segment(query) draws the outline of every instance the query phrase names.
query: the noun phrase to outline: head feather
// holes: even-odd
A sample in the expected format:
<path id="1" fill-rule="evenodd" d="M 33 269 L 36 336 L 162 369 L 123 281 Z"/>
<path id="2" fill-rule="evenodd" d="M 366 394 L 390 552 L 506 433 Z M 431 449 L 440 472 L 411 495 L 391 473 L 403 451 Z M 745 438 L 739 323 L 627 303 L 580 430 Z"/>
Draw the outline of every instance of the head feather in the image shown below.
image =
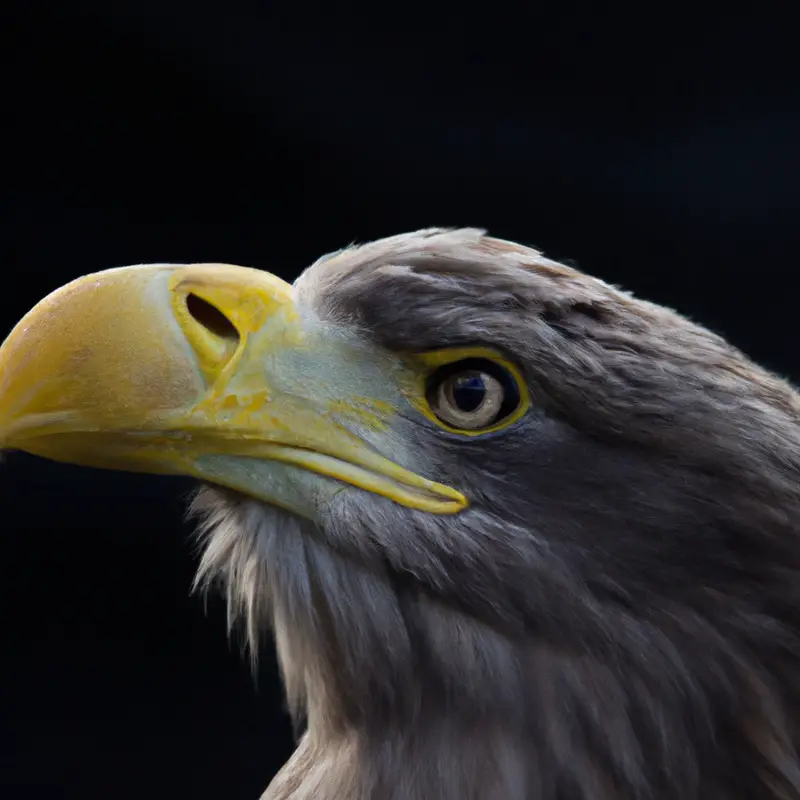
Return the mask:
<path id="1" fill-rule="evenodd" d="M 378 349 L 395 352 L 480 343 L 501 348 L 520 365 L 535 403 L 525 421 L 499 438 L 454 443 L 406 420 L 398 423 L 421 460 L 471 496 L 471 508 L 453 518 L 425 516 L 354 492 L 337 493 L 320 527 L 222 490 L 204 489 L 195 503 L 205 544 L 197 585 L 223 581 L 232 617 L 242 616 L 253 648 L 262 627 L 272 626 L 293 712 L 308 714 L 308 735 L 267 796 L 271 798 L 501 798 L 505 800 L 750 800 L 800 797 L 798 760 L 800 684 L 800 402 L 789 384 L 755 365 L 724 339 L 678 315 L 543 257 L 538 251 L 485 236 L 479 229 L 430 229 L 345 249 L 317 261 L 296 282 L 299 303 L 328 322 L 356 329 Z"/>

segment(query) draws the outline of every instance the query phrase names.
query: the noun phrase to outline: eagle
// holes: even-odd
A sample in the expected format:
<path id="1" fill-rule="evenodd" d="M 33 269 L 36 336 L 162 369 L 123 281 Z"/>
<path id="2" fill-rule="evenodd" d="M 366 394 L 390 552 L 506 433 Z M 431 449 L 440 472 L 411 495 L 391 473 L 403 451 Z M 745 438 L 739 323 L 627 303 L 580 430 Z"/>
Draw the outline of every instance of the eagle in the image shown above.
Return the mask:
<path id="1" fill-rule="evenodd" d="M 192 504 L 202 542 L 197 587 L 222 587 L 232 623 L 241 623 L 254 653 L 265 630 L 273 634 L 289 708 L 299 730 L 297 749 L 263 794 L 267 800 L 784 800 L 800 797 L 800 400 L 787 381 L 758 366 L 720 336 L 680 315 L 483 230 L 434 228 L 347 247 L 316 261 L 292 285 L 262 270 L 222 264 L 144 265 L 113 269 L 80 278 L 43 299 L 14 328 L 0 350 L 0 446 L 78 465 L 195 477 L 201 484 Z"/>

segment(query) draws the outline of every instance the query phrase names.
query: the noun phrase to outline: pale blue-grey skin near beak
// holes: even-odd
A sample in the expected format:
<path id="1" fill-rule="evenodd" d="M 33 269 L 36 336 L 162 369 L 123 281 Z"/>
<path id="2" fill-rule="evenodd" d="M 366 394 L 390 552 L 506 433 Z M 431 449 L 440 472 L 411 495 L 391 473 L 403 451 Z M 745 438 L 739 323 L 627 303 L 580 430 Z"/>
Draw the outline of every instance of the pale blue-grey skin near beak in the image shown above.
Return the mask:
<path id="1" fill-rule="evenodd" d="M 416 414 L 408 398 L 419 390 L 419 374 L 410 363 L 359 338 L 353 331 L 323 321 L 297 301 L 295 288 L 268 273 L 231 265 L 205 264 L 184 266 L 158 265 L 113 269 L 79 279 L 48 296 L 17 325 L 0 350 L 0 442 L 4 447 L 20 449 L 53 459 L 106 468 L 189 475 L 236 490 L 317 521 L 321 507 L 348 485 L 433 513 L 454 513 L 467 505 L 463 494 L 402 466 L 415 463 L 406 439 L 395 434 L 396 420 Z"/>

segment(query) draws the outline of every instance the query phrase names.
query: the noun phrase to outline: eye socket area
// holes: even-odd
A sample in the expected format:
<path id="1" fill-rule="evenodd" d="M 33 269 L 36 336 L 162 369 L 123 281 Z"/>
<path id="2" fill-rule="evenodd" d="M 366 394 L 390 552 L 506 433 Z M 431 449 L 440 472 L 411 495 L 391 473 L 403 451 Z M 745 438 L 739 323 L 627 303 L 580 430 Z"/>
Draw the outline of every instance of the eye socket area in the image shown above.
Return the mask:
<path id="1" fill-rule="evenodd" d="M 429 375 L 426 386 L 426 401 L 435 419 L 444 427 L 452 431 L 473 435 L 497 429 L 511 423 L 524 413 L 522 388 L 517 377 L 509 367 L 490 358 L 466 358 L 449 363 L 437 369 Z"/>

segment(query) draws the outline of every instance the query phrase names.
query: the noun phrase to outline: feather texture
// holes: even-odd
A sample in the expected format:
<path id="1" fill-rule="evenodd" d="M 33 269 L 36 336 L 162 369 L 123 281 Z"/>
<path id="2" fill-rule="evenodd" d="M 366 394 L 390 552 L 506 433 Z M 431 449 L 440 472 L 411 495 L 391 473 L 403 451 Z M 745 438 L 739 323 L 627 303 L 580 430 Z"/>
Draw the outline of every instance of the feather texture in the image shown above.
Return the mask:
<path id="1" fill-rule="evenodd" d="M 194 503 L 205 545 L 197 585 L 223 584 L 233 621 L 242 616 L 255 654 L 261 630 L 273 629 L 292 714 L 309 725 L 297 751 L 264 796 L 273 800 L 423 800 L 786 800 L 799 797 L 800 607 L 800 434 L 797 395 L 788 383 L 761 369 L 723 339 L 671 311 L 643 301 L 519 245 L 485 237 L 481 231 L 432 229 L 346 249 L 318 261 L 296 283 L 300 303 L 332 324 L 352 328 L 379 348 L 395 352 L 486 343 L 505 351 L 523 370 L 535 406 L 523 422 L 501 435 L 460 442 L 401 419 L 398 430 L 443 479 L 471 496 L 471 508 L 453 518 L 424 515 L 353 489 L 336 494 L 319 526 L 221 489 L 203 488 Z"/>

